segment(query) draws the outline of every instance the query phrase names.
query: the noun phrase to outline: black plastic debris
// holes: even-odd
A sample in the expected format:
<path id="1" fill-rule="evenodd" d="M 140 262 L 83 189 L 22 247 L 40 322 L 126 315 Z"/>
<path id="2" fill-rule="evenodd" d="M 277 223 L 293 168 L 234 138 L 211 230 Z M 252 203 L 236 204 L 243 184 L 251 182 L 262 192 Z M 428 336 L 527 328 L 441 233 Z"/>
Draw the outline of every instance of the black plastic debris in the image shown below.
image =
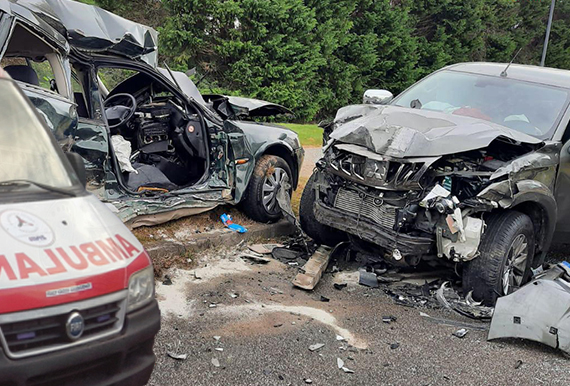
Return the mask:
<path id="1" fill-rule="evenodd" d="M 517 361 L 514 367 L 515 369 L 519 369 L 522 366 L 523 362 L 522 360 L 517 360 Z"/>
<path id="2" fill-rule="evenodd" d="M 394 322 L 398 319 L 394 316 L 391 315 L 387 316 L 383 316 L 382 319 L 383 323 L 387 323 L 388 324 L 392 322 Z"/>
<path id="3" fill-rule="evenodd" d="M 347 287 L 347 283 L 334 283 L 333 285 L 336 290 L 341 290 L 346 287 Z"/>
<path id="4" fill-rule="evenodd" d="M 162 283 L 164 285 L 172 285 L 173 283 L 169 275 L 165 275 L 164 279 Z"/>
<path id="5" fill-rule="evenodd" d="M 304 251 L 295 250 L 284 247 L 276 247 L 272 250 L 271 254 L 274 259 L 282 261 L 283 260 L 295 260 L 295 259 L 304 257 L 306 255 Z"/>
<path id="6" fill-rule="evenodd" d="M 330 299 L 326 297 L 321 295 L 320 300 L 322 302 L 330 302 Z"/>
<path id="7" fill-rule="evenodd" d="M 360 273 L 359 280 L 359 284 L 369 287 L 373 288 L 377 288 L 378 286 L 378 282 L 376 274 L 372 272 L 369 272 L 361 270 Z"/>
<path id="8" fill-rule="evenodd" d="M 400 346 L 400 344 L 398 343 L 393 343 L 391 344 L 390 345 L 390 349 L 394 350 L 395 349 L 399 348 Z"/>

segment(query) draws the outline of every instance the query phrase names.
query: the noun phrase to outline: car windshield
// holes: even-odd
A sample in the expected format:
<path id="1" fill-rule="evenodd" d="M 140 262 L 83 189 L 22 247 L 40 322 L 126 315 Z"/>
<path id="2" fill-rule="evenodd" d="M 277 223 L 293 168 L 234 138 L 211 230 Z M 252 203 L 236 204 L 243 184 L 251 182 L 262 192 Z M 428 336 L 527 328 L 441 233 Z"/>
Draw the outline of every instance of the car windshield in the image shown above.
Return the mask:
<path id="1" fill-rule="evenodd" d="M 555 128 L 555 124 L 562 113 L 569 96 L 566 90 L 539 84 L 504 78 L 481 75 L 471 74 L 446 70 L 431 75 L 410 88 L 395 99 L 392 104 L 399 106 L 437 111 L 487 120 L 542 139 L 550 138 Z"/>
<path id="2" fill-rule="evenodd" d="M 70 188 L 74 184 L 51 138 L 49 131 L 45 129 L 32 108 L 14 82 L 6 79 L 0 79 L 0 155 L 0 184 L 5 187 L 20 182 L 29 182 L 21 186 L 37 188 L 36 184 L 57 188 Z"/>

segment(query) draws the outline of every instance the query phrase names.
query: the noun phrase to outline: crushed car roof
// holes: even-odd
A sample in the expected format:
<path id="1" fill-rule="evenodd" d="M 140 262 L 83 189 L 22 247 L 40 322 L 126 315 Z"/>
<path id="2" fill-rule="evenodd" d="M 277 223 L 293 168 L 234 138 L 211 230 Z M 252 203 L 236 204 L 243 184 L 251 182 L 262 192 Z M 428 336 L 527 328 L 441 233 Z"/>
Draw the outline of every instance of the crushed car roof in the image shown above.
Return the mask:
<path id="1" fill-rule="evenodd" d="M 130 21 L 98 7 L 69 0 L 20 0 L 14 1 L 0 0 L 0 9 L 10 14 L 15 14 L 41 27 L 46 23 L 67 39 L 70 45 L 80 51 L 87 53 L 113 54 L 142 60 L 155 67 L 157 63 L 157 49 L 158 33 L 150 27 Z"/>
<path id="2" fill-rule="evenodd" d="M 545 67 L 534 66 L 530 65 L 512 64 L 507 71 L 507 78 L 524 81 L 532 82 L 552 86 L 566 88 L 570 88 L 570 71 Z M 443 68 L 448 70 L 465 72 L 469 73 L 480 74 L 499 77 L 508 64 L 504 63 L 474 62 L 470 63 L 459 63 Z"/>

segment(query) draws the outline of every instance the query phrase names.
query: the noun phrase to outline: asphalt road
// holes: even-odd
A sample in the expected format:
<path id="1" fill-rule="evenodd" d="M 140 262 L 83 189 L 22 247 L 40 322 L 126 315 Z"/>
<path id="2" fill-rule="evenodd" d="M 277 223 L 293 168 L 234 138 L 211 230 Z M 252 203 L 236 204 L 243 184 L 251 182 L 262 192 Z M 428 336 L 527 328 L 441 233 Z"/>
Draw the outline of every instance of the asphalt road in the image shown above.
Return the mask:
<path id="1" fill-rule="evenodd" d="M 486 342 L 486 332 L 470 328 L 468 334 L 462 339 L 452 336 L 458 327 L 439 324 L 419 314 L 423 312 L 433 317 L 474 324 L 474 321 L 440 310 L 397 306 L 381 289 L 370 289 L 356 284 L 356 274 L 349 272 L 326 274 L 312 293 L 292 288 L 291 281 L 299 269 L 274 261 L 266 265 L 253 264 L 236 257 L 236 251 L 223 251 L 201 257 L 196 270 L 171 272 L 174 285 L 157 284 L 157 294 L 163 314 L 163 324 L 155 345 L 157 363 L 149 385 L 304 385 L 310 382 L 314 385 L 552 385 L 570 385 L 570 361 L 557 351 L 535 343 L 517 340 Z M 337 367 L 338 357 L 355 373 L 346 373 Z M 350 283 L 340 291 L 333 288 L 333 281 Z M 396 316 L 397 320 L 389 324 L 381 322 L 384 315 Z M 167 353 L 185 355 L 187 359 L 172 359 Z M 322 348 L 310 352 L 309 345 L 324 344 Z M 329 298 L 330 302 L 321 302 L 321 295 Z"/>

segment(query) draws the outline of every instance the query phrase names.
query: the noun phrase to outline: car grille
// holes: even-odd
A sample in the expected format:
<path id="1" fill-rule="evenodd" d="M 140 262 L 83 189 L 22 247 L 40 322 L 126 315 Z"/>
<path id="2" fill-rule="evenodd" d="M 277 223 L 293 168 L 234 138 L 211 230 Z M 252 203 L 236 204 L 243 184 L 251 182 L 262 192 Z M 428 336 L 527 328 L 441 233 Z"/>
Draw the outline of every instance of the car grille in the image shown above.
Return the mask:
<path id="1" fill-rule="evenodd" d="M 342 210 L 355 215 L 359 215 L 376 223 L 383 227 L 392 229 L 395 223 L 396 217 L 396 207 L 390 206 L 383 203 L 381 199 L 361 192 L 361 193 L 351 190 L 340 188 L 335 198 L 334 207 L 337 209 Z"/>
<path id="2" fill-rule="evenodd" d="M 398 189 L 418 188 L 420 186 L 419 181 L 433 160 L 425 158 L 377 161 L 345 151 L 340 151 L 337 155 L 331 158 L 329 162 L 331 172 L 349 180 L 366 185 L 393 190 Z"/>
<path id="3" fill-rule="evenodd" d="M 0 340 L 10 356 L 17 358 L 51 351 L 82 343 L 120 331 L 124 318 L 124 300 L 116 300 L 102 304 L 92 305 L 93 301 L 87 302 L 86 307 L 77 307 L 81 302 L 75 304 L 66 309 L 60 306 L 61 312 L 52 315 L 9 322 L 3 322 L 0 318 Z M 84 320 L 84 331 L 80 338 L 74 342 L 68 338 L 66 330 L 66 322 L 72 310 L 80 313 Z M 26 313 L 32 314 L 33 310 Z M 1 318 L 7 315 L 0 315 Z"/>

